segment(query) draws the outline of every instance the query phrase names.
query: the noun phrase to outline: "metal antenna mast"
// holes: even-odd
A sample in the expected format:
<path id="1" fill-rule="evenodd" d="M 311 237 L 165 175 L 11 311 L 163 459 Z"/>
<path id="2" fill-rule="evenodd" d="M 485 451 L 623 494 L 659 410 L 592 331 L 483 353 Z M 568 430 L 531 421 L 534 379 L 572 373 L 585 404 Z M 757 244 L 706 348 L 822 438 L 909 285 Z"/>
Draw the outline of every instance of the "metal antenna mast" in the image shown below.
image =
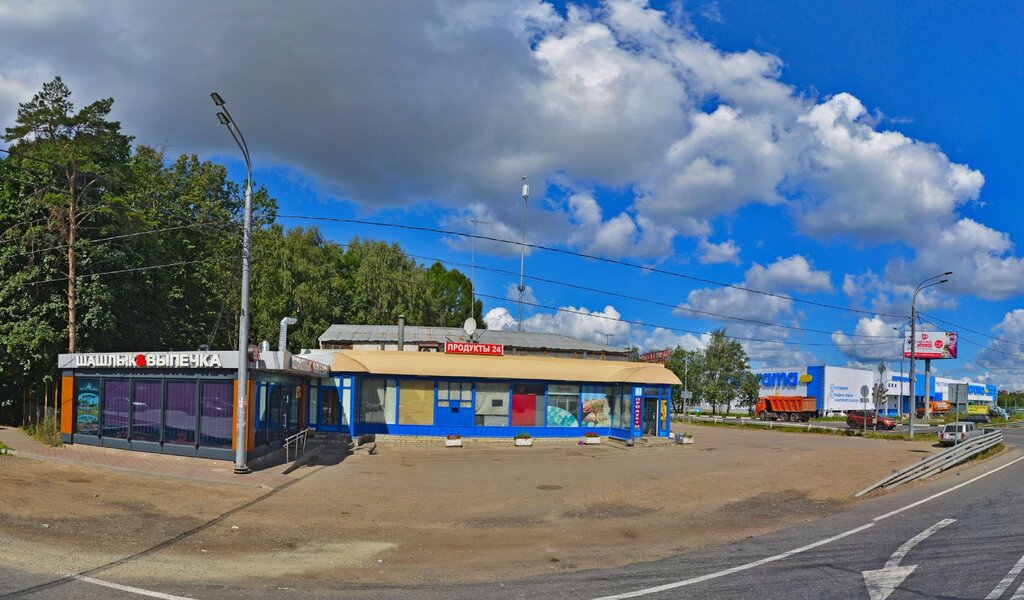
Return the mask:
<path id="1" fill-rule="evenodd" d="M 529 186 L 527 182 L 527 176 L 525 175 L 521 177 L 523 183 L 522 188 L 523 212 L 521 251 L 520 278 L 518 289 L 518 308 L 517 331 L 522 332 L 522 309 L 523 295 L 525 288 L 523 282 L 524 259 L 525 251 L 526 208 L 529 195 Z"/>
<path id="2" fill-rule="evenodd" d="M 493 224 L 493 223 L 472 218 L 470 221 L 472 224 L 471 251 L 471 275 L 470 279 L 471 289 L 471 300 L 470 313 L 469 317 L 474 317 L 475 307 L 475 228 L 477 224 Z"/>

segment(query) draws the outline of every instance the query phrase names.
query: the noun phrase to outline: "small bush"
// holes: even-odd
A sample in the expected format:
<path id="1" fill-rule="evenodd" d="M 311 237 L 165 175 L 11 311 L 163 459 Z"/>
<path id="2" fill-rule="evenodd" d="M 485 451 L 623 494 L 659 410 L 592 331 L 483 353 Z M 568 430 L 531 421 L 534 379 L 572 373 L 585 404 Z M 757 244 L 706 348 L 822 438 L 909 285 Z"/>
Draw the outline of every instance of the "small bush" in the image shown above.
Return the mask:
<path id="1" fill-rule="evenodd" d="M 532 437 L 529 433 L 525 432 L 520 432 L 514 436 L 514 439 L 529 439 Z"/>
<path id="2" fill-rule="evenodd" d="M 25 427 L 25 431 L 33 438 L 40 442 L 52 447 L 62 447 L 63 445 L 56 423 L 53 418 L 48 417 L 35 424 L 29 425 Z"/>

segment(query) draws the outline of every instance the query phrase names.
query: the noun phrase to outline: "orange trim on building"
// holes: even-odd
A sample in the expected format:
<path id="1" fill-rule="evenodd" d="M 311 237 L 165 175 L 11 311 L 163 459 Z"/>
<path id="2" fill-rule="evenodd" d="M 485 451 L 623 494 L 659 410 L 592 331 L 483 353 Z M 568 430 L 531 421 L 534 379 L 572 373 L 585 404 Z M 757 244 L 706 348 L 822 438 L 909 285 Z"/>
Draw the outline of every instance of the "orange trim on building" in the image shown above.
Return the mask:
<path id="1" fill-rule="evenodd" d="M 61 386 L 60 390 L 61 398 L 60 430 L 62 434 L 73 434 L 74 414 L 74 376 L 63 376 L 61 379 Z"/>

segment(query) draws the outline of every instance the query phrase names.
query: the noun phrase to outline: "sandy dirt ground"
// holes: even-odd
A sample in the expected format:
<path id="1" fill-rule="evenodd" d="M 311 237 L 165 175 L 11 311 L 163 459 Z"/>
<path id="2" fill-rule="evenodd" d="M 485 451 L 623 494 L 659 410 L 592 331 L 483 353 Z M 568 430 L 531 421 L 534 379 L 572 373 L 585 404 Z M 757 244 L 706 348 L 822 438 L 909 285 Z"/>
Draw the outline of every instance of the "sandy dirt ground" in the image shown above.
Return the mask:
<path id="1" fill-rule="evenodd" d="M 851 437 L 690 426 L 696 445 L 625 448 L 616 445 L 578 446 L 571 442 L 545 443 L 526 448 L 471 443 L 458 450 L 432 446 L 381 446 L 377 455 L 350 456 L 339 465 L 301 469 L 299 481 L 271 493 L 230 485 L 197 484 L 0 456 L 0 564 L 46 573 L 69 573 L 109 565 L 103 573 L 127 581 L 222 580 L 229 575 L 237 585 L 259 586 L 289 582 L 314 586 L 333 581 L 398 584 L 508 579 L 576 569 L 612 567 L 759 534 L 828 515 L 847 507 L 856 491 L 935 450 L 928 443 L 862 439 Z"/>

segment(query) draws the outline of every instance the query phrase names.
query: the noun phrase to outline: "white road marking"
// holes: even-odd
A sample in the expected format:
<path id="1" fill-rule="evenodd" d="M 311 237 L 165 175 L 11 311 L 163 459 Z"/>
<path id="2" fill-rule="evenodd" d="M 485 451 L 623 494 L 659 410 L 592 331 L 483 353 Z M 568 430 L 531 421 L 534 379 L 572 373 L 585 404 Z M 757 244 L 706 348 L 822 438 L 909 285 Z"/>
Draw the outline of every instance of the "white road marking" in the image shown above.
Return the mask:
<path id="1" fill-rule="evenodd" d="M 1018 561 L 1011 569 L 1008 573 L 990 593 L 985 600 L 996 600 L 1000 598 L 1004 592 L 1009 586 L 1024 569 L 1024 555 Z M 1018 588 L 1016 596 L 1021 594 L 1021 588 Z M 1021 587 L 1024 588 L 1024 583 Z"/>
<path id="2" fill-rule="evenodd" d="M 81 581 L 122 591 L 165 600 L 195 600 L 187 597 L 168 594 L 114 583 L 101 580 L 85 576 L 76 575 L 74 578 Z"/>
<path id="3" fill-rule="evenodd" d="M 943 491 L 898 509 L 874 518 L 873 521 L 877 522 L 895 515 L 930 501 L 961 488 L 1010 466 L 1024 459 L 1024 457 L 1019 457 L 1013 461 L 961 483 Z"/>
<path id="4" fill-rule="evenodd" d="M 897 566 L 911 549 L 925 539 L 929 537 L 939 530 L 955 522 L 957 519 L 945 519 L 940 521 L 906 542 L 894 553 L 887 562 L 884 568 L 889 568 Z"/>
<path id="5" fill-rule="evenodd" d="M 1020 600 L 1024 599 L 1024 582 L 1017 589 L 1013 596 L 1012 596 L 1010 600 Z"/>
<path id="6" fill-rule="evenodd" d="M 916 568 L 917 565 L 900 566 L 900 562 L 912 548 L 941 529 L 955 522 L 957 519 L 944 519 L 910 539 L 898 548 L 891 556 L 882 569 L 865 571 L 862 574 L 871 600 L 886 600 Z"/>
<path id="7" fill-rule="evenodd" d="M 686 580 L 638 590 L 594 599 L 595 600 L 619 600 L 647 595 L 695 584 L 729 575 L 754 568 L 792 556 L 846 537 L 872 527 L 874 523 L 870 523 L 865 525 L 796 549 L 749 563 Z M 938 493 L 910 504 L 904 507 L 874 518 L 873 522 L 877 522 L 935 499 L 970 484 L 1010 466 L 1024 459 L 1020 457 L 1006 464 Z M 1024 583 L 1019 590 L 1012 600 L 1024 600 Z"/>
<path id="8" fill-rule="evenodd" d="M 873 527 L 873 522 L 862 526 L 790 551 L 720 571 L 682 581 L 625 593 L 594 599 L 598 600 L 618 600 L 637 597 L 678 588 L 729 575 L 751 569 L 796 555 L 846 537 Z"/>

